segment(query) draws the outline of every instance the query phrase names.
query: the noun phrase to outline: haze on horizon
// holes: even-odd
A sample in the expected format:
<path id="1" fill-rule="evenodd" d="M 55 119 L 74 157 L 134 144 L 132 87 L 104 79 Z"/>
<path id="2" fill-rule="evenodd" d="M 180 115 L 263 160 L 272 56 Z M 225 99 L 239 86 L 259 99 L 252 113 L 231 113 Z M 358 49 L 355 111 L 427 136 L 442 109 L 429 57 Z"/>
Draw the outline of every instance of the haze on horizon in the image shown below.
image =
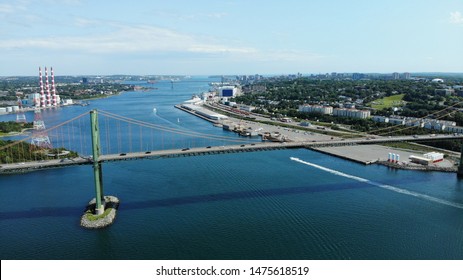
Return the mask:
<path id="1" fill-rule="evenodd" d="M 301 1 L 296 0 L 280 1 L 209 0 L 187 1 L 171 1 L 145 0 L 137 2 L 73 0 L 15 0 L 11 1 L 0 0 L 0 19 L 2 23 L 0 34 L 0 76 L 37 75 L 39 66 L 53 66 L 57 75 L 99 75 L 122 74 L 145 75 L 273 74 L 294 73 L 363 72 L 387 73 L 394 72 L 463 72 L 463 1 L 449 0 L 368 1 L 364 0 L 342 1 L 329 0 Z"/>

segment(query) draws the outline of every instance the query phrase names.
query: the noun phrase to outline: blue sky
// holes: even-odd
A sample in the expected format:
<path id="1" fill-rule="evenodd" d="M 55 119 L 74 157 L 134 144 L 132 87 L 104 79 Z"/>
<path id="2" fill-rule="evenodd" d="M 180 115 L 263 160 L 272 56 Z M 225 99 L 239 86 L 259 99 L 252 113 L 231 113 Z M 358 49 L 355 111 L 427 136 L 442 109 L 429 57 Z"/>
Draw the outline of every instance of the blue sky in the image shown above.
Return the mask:
<path id="1" fill-rule="evenodd" d="M 270 74 L 348 72 L 463 72 L 463 0 L 394 0 L 384 1 L 362 0 L 341 1 L 327 0 L 290 0 L 280 1 L 208 0 L 182 1 L 134 0 L 130 1 L 76 0 L 0 0 L 0 75 L 36 75 L 39 66 L 53 66 L 56 75 L 153 74 L 174 74 L 197 75 L 222 74 Z"/>

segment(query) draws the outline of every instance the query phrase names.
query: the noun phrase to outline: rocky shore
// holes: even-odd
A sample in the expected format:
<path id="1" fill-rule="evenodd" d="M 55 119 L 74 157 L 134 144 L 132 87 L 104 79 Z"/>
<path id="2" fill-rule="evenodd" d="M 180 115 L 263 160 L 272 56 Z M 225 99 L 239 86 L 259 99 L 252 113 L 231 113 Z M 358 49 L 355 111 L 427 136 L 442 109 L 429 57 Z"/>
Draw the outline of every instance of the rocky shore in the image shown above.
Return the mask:
<path id="1" fill-rule="evenodd" d="M 119 207 L 119 198 L 112 196 L 105 196 L 105 210 L 103 214 L 97 216 L 93 214 L 95 209 L 96 199 L 94 198 L 89 202 L 86 208 L 84 213 L 81 218 L 80 225 L 85 228 L 91 229 L 95 229 L 107 227 L 113 223 L 116 217 L 117 208 Z"/>

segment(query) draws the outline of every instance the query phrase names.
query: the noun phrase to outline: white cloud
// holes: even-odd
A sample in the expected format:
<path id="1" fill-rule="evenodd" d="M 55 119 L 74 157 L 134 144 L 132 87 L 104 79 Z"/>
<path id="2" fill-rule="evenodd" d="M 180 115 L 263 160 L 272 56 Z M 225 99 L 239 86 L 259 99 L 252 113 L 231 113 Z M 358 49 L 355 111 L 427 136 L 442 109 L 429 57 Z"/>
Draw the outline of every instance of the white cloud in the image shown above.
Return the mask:
<path id="1" fill-rule="evenodd" d="M 121 53 L 158 52 L 178 52 L 210 54 L 222 53 L 237 54 L 254 52 L 252 48 L 229 46 L 225 44 L 219 44 L 215 42 L 210 38 L 200 38 L 178 32 L 165 28 L 143 25 L 133 26 L 128 26 L 117 23 L 111 23 L 108 25 L 114 31 L 108 33 L 85 36 L 42 37 L 38 38 L 29 38 L 4 40 L 0 41 L 0 49 L 23 49 L 28 48 L 70 51 L 76 51 L 90 53 L 98 53 L 102 54 Z M 76 19 L 75 24 L 81 27 L 86 27 L 94 25 L 96 21 L 83 19 Z"/>
<path id="2" fill-rule="evenodd" d="M 68 54 L 73 56 L 98 57 L 117 55 L 121 57 L 152 57 L 157 55 L 189 64 L 192 60 L 215 64 L 219 62 L 232 64 L 238 67 L 252 63 L 256 65 L 264 64 L 269 65 L 273 63 L 293 65 L 298 65 L 320 61 L 324 56 L 303 50 L 291 50 L 261 49 L 247 43 L 208 35 L 201 36 L 182 32 L 172 29 L 149 25 L 129 24 L 125 22 L 87 18 L 83 17 L 75 17 L 67 27 L 73 28 L 76 35 L 68 35 L 52 36 L 40 34 L 34 37 L 30 36 L 0 40 L 0 52 L 14 51 L 16 53 L 53 53 L 57 55 Z M 209 15 L 219 18 L 227 14 Z"/>
<path id="3" fill-rule="evenodd" d="M 197 44 L 199 45 L 194 45 L 189 48 L 188 49 L 189 52 L 200 53 L 208 53 L 210 54 L 221 53 L 248 54 L 254 54 L 256 53 L 256 49 L 243 47 L 242 48 L 226 46 L 222 45 L 213 45 Z"/>
<path id="4" fill-rule="evenodd" d="M 14 15 L 18 13 L 26 11 L 28 6 L 28 2 L 23 0 L 18 0 L 20 1 L 13 1 L 12 0 L 13 4 L 9 3 L 10 4 L 0 3 L 0 15 L 2 14 L 6 15 L 6 14 L 10 15 Z"/>
<path id="5" fill-rule="evenodd" d="M 450 22 L 454 24 L 463 24 L 463 15 L 458 11 L 454 11 L 456 12 L 451 12 L 450 15 Z"/>
<path id="6" fill-rule="evenodd" d="M 78 17 L 80 18 L 75 18 L 74 21 L 75 26 L 79 27 L 80 28 L 93 27 L 98 26 L 101 22 L 98 20 L 83 18 L 82 18 Z"/>
<path id="7" fill-rule="evenodd" d="M 321 59 L 326 57 L 320 54 L 314 53 L 309 51 L 299 50 L 264 50 L 254 57 L 256 60 L 264 62 L 276 62 L 281 61 L 299 63 L 305 62 L 309 62 Z"/>
<path id="8" fill-rule="evenodd" d="M 9 14 L 13 13 L 15 9 L 14 8 L 12 5 L 8 4 L 0 4 L 0 14 Z"/>
<path id="9" fill-rule="evenodd" d="M 227 15 L 227 13 L 210 13 L 212 14 L 208 14 L 205 16 L 216 19 L 220 19 L 226 17 Z"/>

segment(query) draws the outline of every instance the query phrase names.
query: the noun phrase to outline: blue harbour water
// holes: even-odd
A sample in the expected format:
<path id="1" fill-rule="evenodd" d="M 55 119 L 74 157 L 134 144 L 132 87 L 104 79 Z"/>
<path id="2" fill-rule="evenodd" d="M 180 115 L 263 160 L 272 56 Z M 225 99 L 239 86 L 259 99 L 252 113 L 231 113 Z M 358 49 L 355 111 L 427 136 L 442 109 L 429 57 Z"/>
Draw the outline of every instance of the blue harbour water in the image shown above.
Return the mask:
<path id="1" fill-rule="evenodd" d="M 433 172 L 429 173 L 390 169 L 378 165 L 365 166 L 305 149 L 298 149 L 151 160 L 110 162 L 103 165 L 105 193 L 119 197 L 121 204 L 114 224 L 102 230 L 87 230 L 79 227 L 79 220 L 85 206 L 94 195 L 92 166 L 80 166 L 34 172 L 0 177 L 0 259 L 463 259 L 463 183 L 454 174 Z M 146 92 L 131 92 L 105 99 L 90 101 L 91 105 L 86 107 L 76 106 L 45 111 L 41 114 L 49 127 L 94 108 L 108 111 L 139 120 L 218 135 L 235 136 L 172 106 L 208 89 L 208 84 L 194 79 L 177 83 L 172 90 L 169 81 L 154 84 L 158 89 Z M 332 172 L 296 161 L 291 157 L 339 172 Z M 12 115 L 0 116 L 0 120 L 13 119 Z M 153 114 L 152 108 L 157 107 L 157 114 Z M 31 112 L 27 119 L 34 118 Z"/>

